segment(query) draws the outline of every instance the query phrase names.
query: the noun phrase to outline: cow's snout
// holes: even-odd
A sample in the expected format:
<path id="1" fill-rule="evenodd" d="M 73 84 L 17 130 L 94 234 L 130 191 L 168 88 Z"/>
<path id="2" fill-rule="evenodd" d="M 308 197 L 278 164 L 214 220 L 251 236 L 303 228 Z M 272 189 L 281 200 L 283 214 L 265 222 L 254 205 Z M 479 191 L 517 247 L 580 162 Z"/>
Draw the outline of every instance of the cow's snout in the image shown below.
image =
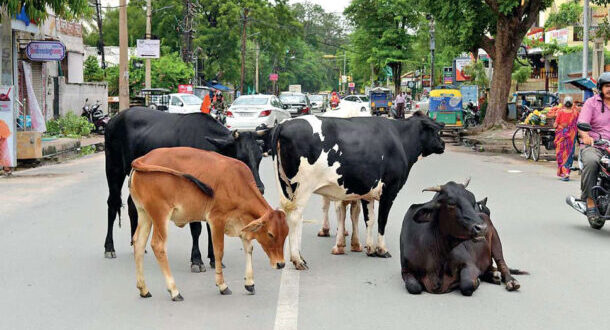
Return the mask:
<path id="1" fill-rule="evenodd" d="M 475 240 L 484 238 L 485 234 L 486 234 L 487 226 L 486 224 L 475 224 L 472 228 L 472 235 Z"/>
<path id="2" fill-rule="evenodd" d="M 276 264 L 278 270 L 279 269 L 283 269 L 285 265 L 285 263 L 283 262 L 279 262 Z"/>

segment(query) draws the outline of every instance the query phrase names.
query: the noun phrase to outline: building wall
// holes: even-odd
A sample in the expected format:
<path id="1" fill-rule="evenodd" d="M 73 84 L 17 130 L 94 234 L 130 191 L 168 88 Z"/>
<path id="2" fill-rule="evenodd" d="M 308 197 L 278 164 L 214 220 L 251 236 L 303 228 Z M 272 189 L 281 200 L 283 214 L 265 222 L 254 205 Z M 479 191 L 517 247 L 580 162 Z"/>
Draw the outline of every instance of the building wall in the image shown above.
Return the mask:
<path id="1" fill-rule="evenodd" d="M 83 63 L 84 59 L 83 58 L 83 54 L 79 53 L 72 52 L 68 52 L 67 57 L 68 55 L 68 77 L 67 81 L 70 83 L 83 83 L 84 81 Z"/>
<path id="2" fill-rule="evenodd" d="M 108 96 L 107 85 L 105 82 L 101 83 L 65 83 L 65 77 L 59 77 L 59 96 L 60 94 L 59 105 L 60 115 L 63 116 L 70 112 L 80 115 L 83 107 L 85 103 L 85 99 L 89 98 L 88 104 L 94 104 L 99 100 L 101 104 L 101 107 L 106 114 L 108 111 Z"/>

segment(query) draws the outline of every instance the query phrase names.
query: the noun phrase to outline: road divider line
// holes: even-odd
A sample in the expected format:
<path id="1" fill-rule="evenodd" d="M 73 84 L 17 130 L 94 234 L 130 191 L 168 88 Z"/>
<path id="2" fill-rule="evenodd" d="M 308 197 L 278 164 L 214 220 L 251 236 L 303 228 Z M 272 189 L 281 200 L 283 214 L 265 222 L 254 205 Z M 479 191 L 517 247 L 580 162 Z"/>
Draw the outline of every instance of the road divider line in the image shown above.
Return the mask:
<path id="1" fill-rule="evenodd" d="M 278 296 L 278 300 L 275 319 L 274 330 L 296 330 L 298 323 L 299 296 L 300 276 L 300 271 L 295 269 L 288 269 L 292 265 L 287 265 L 287 267 L 283 269 L 281 277 L 281 282 Z"/>

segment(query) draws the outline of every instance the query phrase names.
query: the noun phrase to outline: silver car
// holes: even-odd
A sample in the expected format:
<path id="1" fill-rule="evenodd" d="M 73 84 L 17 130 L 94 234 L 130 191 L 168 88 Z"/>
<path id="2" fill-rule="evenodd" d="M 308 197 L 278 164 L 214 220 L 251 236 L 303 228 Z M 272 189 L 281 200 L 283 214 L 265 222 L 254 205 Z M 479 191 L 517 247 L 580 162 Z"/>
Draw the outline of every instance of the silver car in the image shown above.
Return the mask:
<path id="1" fill-rule="evenodd" d="M 284 120 L 290 118 L 290 114 L 276 96 L 272 95 L 243 95 L 236 99 L 229 108 L 226 113 L 226 126 L 231 129 L 246 130 L 253 130 L 262 125 L 272 127 Z"/>

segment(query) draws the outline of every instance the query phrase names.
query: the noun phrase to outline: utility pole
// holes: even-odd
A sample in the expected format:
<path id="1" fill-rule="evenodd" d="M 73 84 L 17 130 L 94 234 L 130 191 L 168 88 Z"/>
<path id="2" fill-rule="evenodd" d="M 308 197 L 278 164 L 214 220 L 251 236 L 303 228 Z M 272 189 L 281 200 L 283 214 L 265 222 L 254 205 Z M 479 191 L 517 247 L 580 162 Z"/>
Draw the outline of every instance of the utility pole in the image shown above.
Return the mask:
<path id="1" fill-rule="evenodd" d="M 119 62 L 119 111 L 125 110 L 129 108 L 129 82 L 128 59 L 128 36 L 127 13 L 126 0 L 119 0 L 119 45 L 120 49 Z"/>
<path id="2" fill-rule="evenodd" d="M 346 53 L 344 50 L 344 56 L 343 75 L 346 76 L 347 76 L 346 71 Z M 344 93 L 346 93 L 345 83 L 342 76 L 342 88 Z"/>
<path id="3" fill-rule="evenodd" d="M 106 70 L 105 54 L 104 50 L 103 33 L 102 27 L 101 8 L 101 4 L 99 0 L 96 0 L 96 17 L 98 28 L 99 35 L 98 46 L 98 51 L 100 52 L 101 58 L 101 65 L 102 69 Z M 105 76 L 105 71 L 104 74 Z"/>
<path id="4" fill-rule="evenodd" d="M 147 17 L 146 24 L 146 38 L 147 40 L 151 38 L 151 26 L 152 6 L 152 2 L 151 0 L 147 0 L 147 9 L 146 13 Z M 151 88 L 151 60 L 148 58 L 146 58 L 145 63 L 145 88 L 148 88 L 147 89 Z"/>
<path id="5" fill-rule="evenodd" d="M 582 75 L 583 79 L 588 77 L 588 52 L 589 30 L 589 24 L 590 26 L 589 18 L 589 0 L 584 0 L 583 12 L 584 16 L 583 23 L 584 27 L 583 28 L 583 62 L 582 68 L 583 70 Z"/>
<path id="6" fill-rule="evenodd" d="M 249 11 L 248 7 L 243 9 L 242 22 L 242 29 L 241 52 L 241 64 L 240 87 L 240 95 L 243 95 L 243 90 L 245 74 L 245 62 L 246 40 L 246 30 L 247 18 Z"/>
<path id="7" fill-rule="evenodd" d="M 182 54 L 183 60 L 186 64 L 192 61 L 192 16 L 192 5 L 191 0 L 185 0 L 184 3 L 185 3 L 184 24 L 183 34 L 184 42 L 184 46 Z"/>
<path id="8" fill-rule="evenodd" d="M 258 94 L 259 92 L 259 60 L 260 48 L 258 40 L 255 41 L 256 45 L 256 55 L 255 74 L 255 93 Z"/>
<path id="9" fill-rule="evenodd" d="M 434 65 L 435 59 L 434 55 L 435 49 L 435 31 L 434 18 L 430 15 L 431 16 L 427 17 L 430 21 L 430 42 L 431 62 L 430 83 L 430 88 L 431 90 L 434 86 Z"/>

